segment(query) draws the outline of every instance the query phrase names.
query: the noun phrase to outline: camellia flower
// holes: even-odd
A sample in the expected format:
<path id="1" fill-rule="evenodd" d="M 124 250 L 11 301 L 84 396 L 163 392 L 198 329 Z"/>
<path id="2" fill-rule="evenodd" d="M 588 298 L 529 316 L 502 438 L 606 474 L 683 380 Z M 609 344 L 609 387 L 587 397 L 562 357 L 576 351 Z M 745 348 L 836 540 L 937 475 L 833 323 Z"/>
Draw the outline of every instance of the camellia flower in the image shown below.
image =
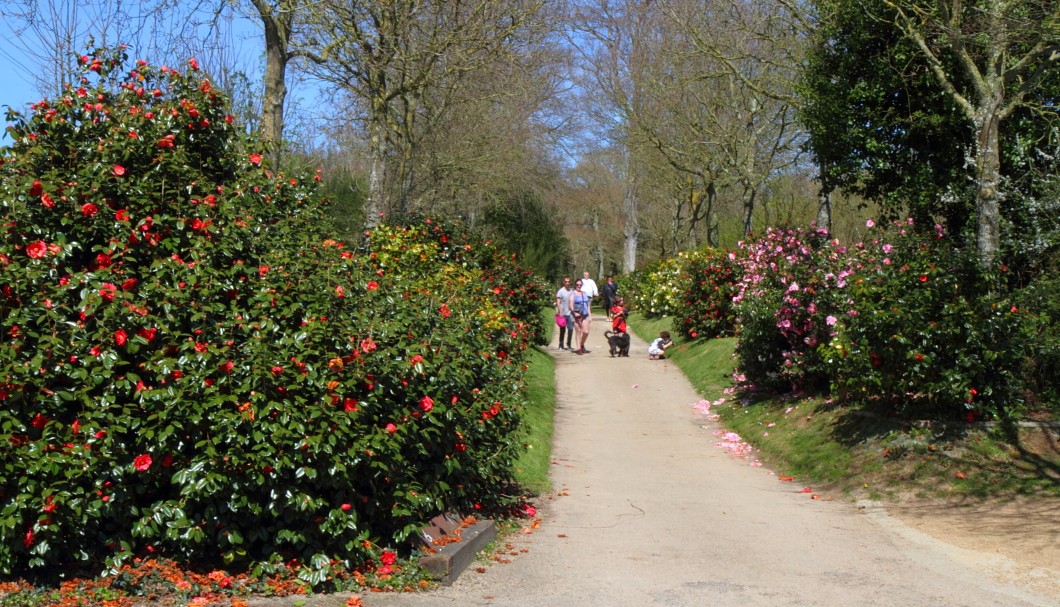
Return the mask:
<path id="1" fill-rule="evenodd" d="M 381 554 L 380 559 L 381 563 L 385 565 L 391 565 L 395 564 L 397 560 L 397 554 L 391 551 L 385 551 Z"/>
<path id="2" fill-rule="evenodd" d="M 123 176 L 127 170 L 121 165 L 117 165 L 117 164 L 112 167 L 112 171 L 115 176 Z"/>
<path id="3" fill-rule="evenodd" d="M 253 153 L 249 155 L 249 160 L 252 164 L 256 166 L 261 164 L 262 160 L 262 155 L 259 153 Z"/>
<path id="4" fill-rule="evenodd" d="M 392 423 L 388 423 L 385 427 L 386 431 L 391 434 L 396 433 L 397 429 L 396 425 Z"/>
<path id="5" fill-rule="evenodd" d="M 345 290 L 343 286 L 341 285 L 337 285 L 334 290 L 337 298 L 341 299 L 345 297 Z"/>
<path id="6" fill-rule="evenodd" d="M 369 353 L 373 352 L 377 349 L 377 345 L 372 338 L 368 337 L 361 341 L 360 346 L 361 350 L 365 353 Z"/>
<path id="7" fill-rule="evenodd" d="M 871 219 L 870 219 L 866 221 L 866 227 L 868 228 L 872 228 L 875 226 L 875 222 Z"/>
<path id="8" fill-rule="evenodd" d="M 378 289 L 379 287 L 379 283 L 375 281 L 369 281 L 366 286 L 369 291 L 373 291 Z"/>
<path id="9" fill-rule="evenodd" d="M 420 409 L 424 412 L 430 412 L 433 408 L 434 401 L 428 396 L 424 396 L 419 402 Z"/>
<path id="10" fill-rule="evenodd" d="M 149 470 L 153 462 L 151 456 L 147 454 L 143 454 L 136 457 L 133 462 L 134 468 L 138 471 L 143 472 Z"/>
<path id="11" fill-rule="evenodd" d="M 451 313 L 450 309 L 447 304 L 442 304 L 439 311 L 442 317 L 446 318 L 450 317 Z"/>
<path id="12" fill-rule="evenodd" d="M 46 255 L 48 248 L 45 242 L 39 240 L 29 244 L 25 248 L 27 256 L 33 259 L 41 259 Z"/>
<path id="13" fill-rule="evenodd" d="M 99 211 L 98 206 L 92 203 L 85 203 L 81 208 L 82 215 L 86 217 L 91 217 L 96 215 Z"/>
<path id="14" fill-rule="evenodd" d="M 114 332 L 115 342 L 119 347 L 123 347 L 126 345 L 128 338 L 126 331 L 123 329 L 119 329 Z"/>

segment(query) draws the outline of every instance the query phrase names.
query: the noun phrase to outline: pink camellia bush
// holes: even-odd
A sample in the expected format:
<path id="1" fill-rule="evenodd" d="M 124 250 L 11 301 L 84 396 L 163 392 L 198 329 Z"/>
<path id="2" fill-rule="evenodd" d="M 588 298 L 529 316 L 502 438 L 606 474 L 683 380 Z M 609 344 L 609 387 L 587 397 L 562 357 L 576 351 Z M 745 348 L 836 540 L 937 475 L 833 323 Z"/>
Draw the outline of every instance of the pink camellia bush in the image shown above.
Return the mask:
<path id="1" fill-rule="evenodd" d="M 0 251 L 0 575 L 42 577 L 112 569 L 147 554 L 194 565 L 266 572 L 283 567 L 300 567 L 305 580 L 322 587 L 335 567 L 351 569 L 372 556 L 364 546 L 405 546 L 422 523 L 443 510 L 506 509 L 518 499 L 510 490 L 522 399 L 523 356 L 539 328 L 526 316 L 542 286 L 488 246 L 427 221 L 381 227 L 357 250 L 332 238 L 315 177 L 272 173 L 258 151 L 240 137 L 221 95 L 193 61 L 179 69 L 127 64 L 122 48 L 85 56 L 81 79 L 56 99 L 39 102 L 28 116 L 9 113 L 11 145 L 0 155 L 0 202 L 4 215 Z"/>

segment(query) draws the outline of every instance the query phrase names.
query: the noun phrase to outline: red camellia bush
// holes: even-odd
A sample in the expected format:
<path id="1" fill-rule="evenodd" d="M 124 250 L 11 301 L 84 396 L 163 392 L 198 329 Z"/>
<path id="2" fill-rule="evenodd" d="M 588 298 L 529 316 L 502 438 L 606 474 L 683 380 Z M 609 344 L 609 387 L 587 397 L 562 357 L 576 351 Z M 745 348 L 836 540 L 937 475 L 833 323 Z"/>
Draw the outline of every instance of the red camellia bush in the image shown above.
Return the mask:
<path id="1" fill-rule="evenodd" d="M 299 564 L 307 581 L 322 585 L 333 566 L 353 567 L 370 556 L 364 546 L 400 546 L 429 518 L 443 510 L 507 506 L 522 394 L 522 356 L 534 336 L 534 324 L 510 304 L 515 295 L 524 309 L 533 307 L 534 284 L 515 268 L 477 255 L 478 243 L 448 234 L 431 222 L 381 228 L 356 252 L 332 237 L 313 177 L 274 175 L 237 133 L 223 98 L 193 61 L 179 70 L 127 64 L 123 49 L 86 55 L 81 80 L 56 99 L 37 103 L 28 116 L 10 113 L 12 145 L 0 156 L 0 203 L 4 213 L 0 250 L 0 571 L 4 575 L 44 576 L 114 569 L 137 557 L 151 555 L 193 564 L 262 571 Z M 513 273 L 519 288 L 495 293 L 500 271 Z M 468 259 L 488 262 L 457 264 L 438 252 L 441 243 Z"/>

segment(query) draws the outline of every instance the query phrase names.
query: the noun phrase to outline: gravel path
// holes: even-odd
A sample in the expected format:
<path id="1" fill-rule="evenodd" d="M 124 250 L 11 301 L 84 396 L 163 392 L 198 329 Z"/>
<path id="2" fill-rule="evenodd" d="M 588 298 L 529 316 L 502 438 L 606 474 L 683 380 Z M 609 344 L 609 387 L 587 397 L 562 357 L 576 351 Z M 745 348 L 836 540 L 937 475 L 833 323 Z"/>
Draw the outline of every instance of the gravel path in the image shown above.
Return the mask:
<path id="1" fill-rule="evenodd" d="M 580 356 L 554 349 L 558 385 L 553 474 L 555 494 L 539 500 L 540 527 L 505 539 L 505 563 L 490 563 L 467 570 L 454 585 L 425 594 L 362 594 L 367 607 L 470 606 L 695 606 L 724 604 L 746 606 L 1049 606 L 1060 605 L 1058 570 L 1042 569 L 1010 576 L 1011 564 L 1003 557 L 958 548 L 910 528 L 880 509 L 802 492 L 802 485 L 780 481 L 774 473 L 716 447 L 718 428 L 690 406 L 700 399 L 673 363 L 647 360 L 645 343 L 634 337 L 630 358 L 611 359 L 602 334 L 606 321 L 597 316 L 588 345 L 593 353 Z"/>

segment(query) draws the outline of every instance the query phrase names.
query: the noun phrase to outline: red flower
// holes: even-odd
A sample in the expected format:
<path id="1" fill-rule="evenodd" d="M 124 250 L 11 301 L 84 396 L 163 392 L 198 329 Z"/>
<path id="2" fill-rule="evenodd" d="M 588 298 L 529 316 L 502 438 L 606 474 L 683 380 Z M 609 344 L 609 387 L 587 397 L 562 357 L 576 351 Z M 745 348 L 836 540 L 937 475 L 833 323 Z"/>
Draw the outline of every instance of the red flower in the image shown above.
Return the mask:
<path id="1" fill-rule="evenodd" d="M 345 503 L 341 504 L 340 509 L 343 511 L 348 511 L 353 508 L 352 507 L 349 503 Z"/>
<path id="2" fill-rule="evenodd" d="M 117 164 L 112 167 L 112 171 L 115 176 L 123 176 L 127 170 L 122 166 Z"/>
<path id="3" fill-rule="evenodd" d="M 361 350 L 365 353 L 371 353 L 377 349 L 377 345 L 371 337 L 363 339 L 360 344 Z"/>
<path id="4" fill-rule="evenodd" d="M 422 363 L 424 359 L 422 355 L 417 354 L 413 356 L 410 360 L 410 365 L 416 365 Z"/>
<path id="5" fill-rule="evenodd" d="M 275 376 L 282 374 L 284 370 L 282 366 L 273 366 L 271 369 L 271 373 Z"/>
<path id="6" fill-rule="evenodd" d="M 442 317 L 446 318 L 450 317 L 451 313 L 450 309 L 447 304 L 442 304 L 439 311 Z"/>
<path id="7" fill-rule="evenodd" d="M 117 287 L 111 283 L 103 283 L 103 284 L 99 291 L 100 296 L 106 301 L 111 302 L 114 298 L 117 291 Z"/>
<path id="8" fill-rule="evenodd" d="M 118 329 L 114 334 L 115 342 L 119 347 L 123 347 L 126 345 L 128 338 L 126 331 L 123 329 Z"/>
<path id="9" fill-rule="evenodd" d="M 337 286 L 336 286 L 334 290 L 337 298 L 341 299 L 345 297 L 345 290 L 343 286 L 339 285 Z"/>
<path id="10" fill-rule="evenodd" d="M 396 563 L 397 559 L 396 553 L 389 551 L 384 551 L 381 555 L 380 560 L 383 565 L 392 565 Z"/>
<path id="11" fill-rule="evenodd" d="M 81 208 L 82 215 L 86 217 L 90 217 L 95 216 L 99 210 L 96 204 L 90 203 L 85 203 Z"/>
<path id="12" fill-rule="evenodd" d="M 348 412 L 354 412 L 358 411 L 358 400 L 351 398 L 345 398 L 344 401 L 344 410 Z"/>
<path id="13" fill-rule="evenodd" d="M 123 209 L 119 209 L 115 214 L 115 220 L 124 222 L 129 220 L 129 215 L 127 210 Z"/>
<path id="14" fill-rule="evenodd" d="M 928 280 L 928 276 L 926 275 L 920 275 L 919 277 L 919 281 L 923 283 L 926 283 Z"/>
<path id="15" fill-rule="evenodd" d="M 49 194 L 46 193 L 41 196 L 41 204 L 47 208 L 54 208 L 56 204 L 52 198 Z"/>
<path id="16" fill-rule="evenodd" d="M 259 153 L 253 153 L 249 155 L 249 160 L 252 164 L 256 166 L 261 164 L 262 160 L 262 155 Z"/>
<path id="17" fill-rule="evenodd" d="M 391 434 L 396 433 L 397 429 L 396 425 L 392 423 L 388 423 L 385 427 L 386 431 Z"/>
<path id="18" fill-rule="evenodd" d="M 193 70 L 197 72 L 200 68 L 199 64 L 196 58 L 192 58 L 188 60 L 188 64 L 191 68 Z"/>
<path id="19" fill-rule="evenodd" d="M 367 288 L 369 291 L 373 291 L 378 289 L 379 287 L 379 283 L 375 281 L 371 281 L 367 283 Z"/>
<path id="20" fill-rule="evenodd" d="M 100 268 L 106 268 L 111 266 L 113 262 L 110 256 L 104 253 L 99 253 L 96 257 L 96 265 Z"/>
<path id="21" fill-rule="evenodd" d="M 34 535 L 31 529 L 26 532 L 23 540 L 23 544 L 26 549 L 31 548 L 34 542 Z"/>
<path id="22" fill-rule="evenodd" d="M 26 246 L 26 252 L 27 256 L 33 259 L 41 259 L 47 254 L 47 245 L 42 241 L 36 241 Z"/>
<path id="23" fill-rule="evenodd" d="M 43 189 L 42 183 L 38 180 L 35 180 L 31 186 L 28 192 L 29 196 L 35 198 L 41 196 Z"/>
<path id="24" fill-rule="evenodd" d="M 434 401 L 428 396 L 424 396 L 419 402 L 420 409 L 424 412 L 430 412 L 433 408 Z"/>
<path id="25" fill-rule="evenodd" d="M 150 455 L 146 454 L 143 454 L 136 457 L 133 462 L 134 468 L 138 471 L 143 472 L 149 470 L 153 462 L 153 461 Z"/>
<path id="26" fill-rule="evenodd" d="M 31 424 L 35 429 L 39 430 L 43 430 L 47 424 L 49 420 L 48 418 L 39 413 L 37 413 L 32 420 Z"/>
<path id="27" fill-rule="evenodd" d="M 227 374 L 231 374 L 234 369 L 234 361 L 226 361 L 219 365 L 219 369 L 223 372 Z"/>

